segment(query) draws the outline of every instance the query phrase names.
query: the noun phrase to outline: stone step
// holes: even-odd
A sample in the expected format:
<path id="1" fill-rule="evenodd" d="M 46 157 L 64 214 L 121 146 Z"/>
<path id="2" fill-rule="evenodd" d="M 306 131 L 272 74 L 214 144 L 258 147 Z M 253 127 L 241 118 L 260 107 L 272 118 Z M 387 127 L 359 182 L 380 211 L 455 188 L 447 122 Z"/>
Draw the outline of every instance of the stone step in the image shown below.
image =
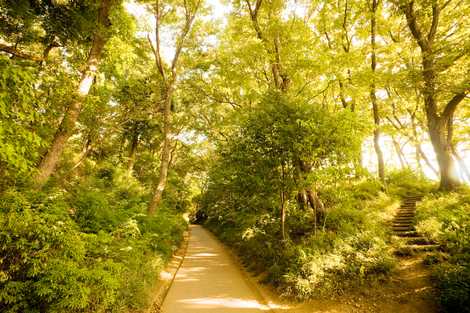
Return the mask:
<path id="1" fill-rule="evenodd" d="M 435 243 L 431 241 L 424 237 L 409 237 L 406 241 L 407 244 L 410 245 L 431 245 L 435 244 Z"/>
<path id="2" fill-rule="evenodd" d="M 415 237 L 419 237 L 419 235 L 416 231 L 412 230 L 411 231 L 407 230 L 405 231 L 394 231 L 394 235 L 398 237 L 409 238 Z"/>
<path id="3" fill-rule="evenodd" d="M 400 224 L 404 223 L 409 224 L 414 224 L 414 220 L 412 219 L 394 219 L 393 221 L 392 219 L 392 224 Z"/>
<path id="4" fill-rule="evenodd" d="M 396 217 L 391 221 L 394 222 L 410 222 L 414 223 L 414 217 Z"/>
<path id="5" fill-rule="evenodd" d="M 399 226 L 401 227 L 396 226 L 394 227 L 392 227 L 392 229 L 394 232 L 394 233 L 398 235 L 399 233 L 404 232 L 413 231 L 414 229 L 414 227 L 412 226 Z"/>
<path id="6" fill-rule="evenodd" d="M 409 255 L 415 253 L 425 252 L 434 251 L 438 249 L 440 245 L 433 244 L 431 245 L 407 245 L 403 247 L 396 250 L 395 253 L 397 255 Z"/>
<path id="7" fill-rule="evenodd" d="M 407 225 L 392 225 L 392 230 L 396 231 L 397 230 L 412 230 L 414 226 L 415 225 L 409 224 Z"/>
<path id="8" fill-rule="evenodd" d="M 393 223 L 392 226 L 393 228 L 402 227 L 409 227 L 413 226 L 413 223 L 410 223 L 402 222 L 400 223 Z"/>

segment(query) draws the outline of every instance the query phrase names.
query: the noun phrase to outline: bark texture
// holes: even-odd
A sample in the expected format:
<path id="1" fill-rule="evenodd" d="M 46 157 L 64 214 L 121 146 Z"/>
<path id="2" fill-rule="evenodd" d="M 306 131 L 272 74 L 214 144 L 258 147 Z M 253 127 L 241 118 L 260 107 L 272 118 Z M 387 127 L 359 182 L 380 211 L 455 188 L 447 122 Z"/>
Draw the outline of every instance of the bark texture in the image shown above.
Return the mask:
<path id="1" fill-rule="evenodd" d="M 110 27 L 109 12 L 112 5 L 112 0 L 102 0 L 99 8 L 98 17 L 97 30 L 94 35 L 91 48 L 87 60 L 86 65 L 81 77 L 74 100 L 70 103 L 50 146 L 38 165 L 38 172 L 34 179 L 38 188 L 42 187 L 53 173 L 59 161 L 67 141 L 74 131 L 81 109 L 93 83 L 101 57 L 104 46 L 107 40 L 106 29 Z"/>

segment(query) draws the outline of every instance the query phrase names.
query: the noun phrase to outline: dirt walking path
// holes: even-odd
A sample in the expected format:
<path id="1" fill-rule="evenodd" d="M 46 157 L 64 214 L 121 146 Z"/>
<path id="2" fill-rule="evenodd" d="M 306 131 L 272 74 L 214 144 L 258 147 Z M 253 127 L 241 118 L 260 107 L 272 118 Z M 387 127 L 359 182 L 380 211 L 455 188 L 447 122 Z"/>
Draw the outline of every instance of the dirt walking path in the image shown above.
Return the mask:
<path id="1" fill-rule="evenodd" d="M 165 299 L 162 309 L 163 313 L 239 313 L 270 312 L 269 308 L 264 304 L 262 298 L 254 286 L 249 282 L 224 248 L 209 232 L 199 226 L 191 226 L 191 234 L 186 256 Z"/>

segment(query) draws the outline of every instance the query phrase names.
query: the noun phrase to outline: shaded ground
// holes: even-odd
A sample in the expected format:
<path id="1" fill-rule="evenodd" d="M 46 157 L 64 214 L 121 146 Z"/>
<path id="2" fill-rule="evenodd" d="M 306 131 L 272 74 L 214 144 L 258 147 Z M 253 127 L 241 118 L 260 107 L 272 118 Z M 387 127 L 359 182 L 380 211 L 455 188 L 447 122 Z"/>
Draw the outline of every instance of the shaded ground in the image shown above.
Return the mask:
<path id="1" fill-rule="evenodd" d="M 304 303 L 296 303 L 280 298 L 267 287 L 257 284 L 256 279 L 244 272 L 228 250 L 211 234 L 199 226 L 191 226 L 191 235 L 186 256 L 171 288 L 163 304 L 163 313 L 241 313 L 264 312 L 293 313 L 420 313 L 431 313 L 438 312 L 431 295 L 428 270 L 422 265 L 422 256 L 409 257 L 401 258 L 398 270 L 390 283 L 378 285 L 371 288 L 366 288 L 329 300 L 314 300 Z"/>

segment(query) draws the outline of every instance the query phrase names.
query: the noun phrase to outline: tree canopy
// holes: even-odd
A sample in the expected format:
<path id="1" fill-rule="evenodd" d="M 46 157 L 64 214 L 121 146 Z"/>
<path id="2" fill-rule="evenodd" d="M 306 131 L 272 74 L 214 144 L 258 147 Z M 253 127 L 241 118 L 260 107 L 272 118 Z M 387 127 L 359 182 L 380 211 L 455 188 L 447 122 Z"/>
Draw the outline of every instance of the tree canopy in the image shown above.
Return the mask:
<path id="1" fill-rule="evenodd" d="M 318 251 L 343 250 L 342 257 L 352 259 L 345 275 L 365 275 L 388 271 L 387 236 L 379 212 L 405 193 L 462 192 L 470 182 L 470 3 L 456 0 L 368 0 L 309 1 L 257 0 L 216 1 L 192 0 L 18 0 L 0 0 L 0 312 L 118 312 L 146 307 L 150 283 L 181 240 L 184 227 L 183 212 L 200 217 L 222 237 L 232 230 L 239 240 L 255 233 L 252 243 L 282 241 L 283 255 L 266 248 L 275 261 L 264 263 L 274 283 L 287 284 L 292 292 L 313 295 L 322 273 L 299 274 L 285 261 L 291 258 L 320 267 Z M 357 250 L 350 255 L 331 237 L 334 233 Z M 367 265 L 360 263 L 360 253 L 375 260 Z M 455 218 L 468 228 L 464 214 L 459 211 Z M 133 250 L 141 259 L 135 260 L 125 249 Z M 440 215 L 442 226 L 452 219 Z M 467 197 L 456 198 L 455 203 L 465 203 Z M 427 201 L 422 210 L 433 211 Z M 368 234 L 363 228 L 369 227 L 376 236 Z M 221 231 L 216 221 L 228 227 Z M 302 260 L 299 246 L 307 254 Z M 358 274 L 353 265 L 366 271 Z M 373 203 L 370 196 L 384 200 Z M 309 240 L 318 250 L 308 248 Z M 372 249 L 362 249 L 365 241 Z"/>

